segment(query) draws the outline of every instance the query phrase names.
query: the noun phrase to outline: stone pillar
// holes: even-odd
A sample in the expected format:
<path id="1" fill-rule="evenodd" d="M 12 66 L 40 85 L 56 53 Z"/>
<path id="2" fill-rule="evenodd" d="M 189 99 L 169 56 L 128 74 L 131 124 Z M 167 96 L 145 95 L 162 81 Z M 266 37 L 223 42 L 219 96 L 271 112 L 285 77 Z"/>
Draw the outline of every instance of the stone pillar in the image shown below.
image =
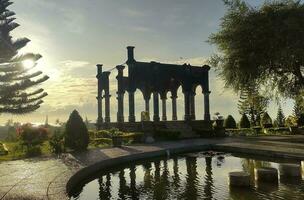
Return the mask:
<path id="1" fill-rule="evenodd" d="M 145 111 L 150 113 L 150 107 L 149 102 L 150 104 L 150 99 L 149 98 L 145 98 Z"/>
<path id="2" fill-rule="evenodd" d="M 184 120 L 187 121 L 191 120 L 190 111 L 190 92 L 186 91 L 184 93 L 184 105 L 185 111 Z"/>
<path id="3" fill-rule="evenodd" d="M 103 72 L 105 87 L 104 85 L 105 96 L 104 94 L 105 102 L 105 121 L 106 123 L 110 123 L 110 98 L 111 96 L 109 90 L 109 78 L 110 72 Z"/>
<path id="4" fill-rule="evenodd" d="M 176 102 L 177 98 L 177 95 L 173 95 L 171 96 L 172 102 L 172 120 L 175 121 L 178 119 L 177 116 L 177 100 Z"/>
<path id="5" fill-rule="evenodd" d="M 123 123 L 124 121 L 124 93 L 118 93 L 117 99 L 118 101 L 118 105 L 117 118 L 117 122 L 119 123 Z"/>
<path id="6" fill-rule="evenodd" d="M 109 94 L 105 94 L 104 99 L 105 97 L 105 121 L 106 123 L 110 123 L 110 99 L 111 95 Z"/>
<path id="7" fill-rule="evenodd" d="M 162 98 L 162 121 L 167 121 L 166 106 L 166 97 Z"/>
<path id="8" fill-rule="evenodd" d="M 101 124 L 103 123 L 102 108 L 102 66 L 104 65 L 98 64 L 97 67 L 97 74 L 96 78 L 98 79 L 98 85 L 97 94 L 98 94 L 96 98 L 97 100 L 98 115 L 97 120 L 97 129 L 100 129 Z"/>
<path id="9" fill-rule="evenodd" d="M 124 121 L 124 94 L 125 92 L 123 82 L 123 71 L 125 67 L 126 66 L 120 65 L 119 65 L 116 67 L 118 71 L 118 74 L 116 78 L 118 82 L 117 99 L 118 103 L 117 120 L 118 123 L 123 123 Z"/>
<path id="10" fill-rule="evenodd" d="M 131 91 L 129 93 L 129 122 L 134 122 L 136 121 L 135 116 L 135 104 L 134 97 L 134 93 L 135 92 Z"/>
<path id="11" fill-rule="evenodd" d="M 196 119 L 195 108 L 195 94 L 196 96 L 195 92 L 192 92 L 190 98 L 190 102 L 191 106 L 190 107 L 190 112 L 191 120 L 195 120 Z"/>
<path id="12" fill-rule="evenodd" d="M 154 110 L 153 121 L 157 122 L 160 121 L 159 112 L 159 94 L 157 92 L 153 92 L 153 104 Z"/>
<path id="13" fill-rule="evenodd" d="M 210 106 L 209 99 L 210 91 L 206 92 L 204 92 L 204 120 L 209 121 L 210 121 Z"/>

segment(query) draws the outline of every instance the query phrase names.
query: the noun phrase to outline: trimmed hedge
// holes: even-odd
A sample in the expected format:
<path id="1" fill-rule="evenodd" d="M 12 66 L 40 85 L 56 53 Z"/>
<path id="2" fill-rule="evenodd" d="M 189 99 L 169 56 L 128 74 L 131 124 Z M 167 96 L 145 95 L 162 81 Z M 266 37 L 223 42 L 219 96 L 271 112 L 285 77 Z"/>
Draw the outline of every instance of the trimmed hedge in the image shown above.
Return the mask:
<path id="1" fill-rule="evenodd" d="M 240 128 L 250 128 L 250 122 L 246 114 L 243 114 L 239 124 Z"/>
<path id="2" fill-rule="evenodd" d="M 225 119 L 224 123 L 224 127 L 227 128 L 233 128 L 231 129 L 237 128 L 236 122 L 234 118 L 230 115 L 227 115 L 229 116 Z"/>

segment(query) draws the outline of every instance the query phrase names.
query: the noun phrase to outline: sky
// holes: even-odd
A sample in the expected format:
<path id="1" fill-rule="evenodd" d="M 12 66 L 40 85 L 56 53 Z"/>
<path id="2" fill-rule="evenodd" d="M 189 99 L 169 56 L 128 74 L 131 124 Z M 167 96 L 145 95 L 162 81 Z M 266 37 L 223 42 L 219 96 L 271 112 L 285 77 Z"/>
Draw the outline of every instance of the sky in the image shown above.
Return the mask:
<path id="1" fill-rule="evenodd" d="M 0 117 L 0 123 L 4 123 L 10 118 L 22 122 L 44 122 L 47 115 L 50 123 L 54 123 L 56 119 L 66 121 L 72 110 L 77 109 L 83 117 L 95 122 L 97 117 L 97 106 L 96 97 L 97 93 L 96 64 L 104 64 L 104 70 L 110 69 L 126 61 L 126 46 L 135 46 L 135 58 L 139 61 L 153 61 L 183 64 L 188 62 L 192 65 L 202 66 L 210 56 L 216 52 L 216 47 L 206 43 L 210 34 L 218 31 L 221 17 L 225 14 L 225 8 L 222 0 L 101 0 L 13 0 L 14 4 L 8 8 L 16 13 L 17 21 L 20 25 L 12 34 L 14 38 L 27 37 L 32 41 L 21 51 L 39 53 L 44 57 L 39 61 L 38 69 L 50 76 L 49 80 L 41 85 L 49 94 L 44 100 L 45 102 L 40 109 L 33 113 L 20 116 L 5 114 Z M 236 119 L 240 118 L 237 108 L 238 96 L 230 90 L 224 87 L 223 81 L 211 70 L 209 79 L 211 91 L 210 101 L 211 105 L 211 113 L 220 112 L 224 117 L 231 113 Z M 117 112 L 115 71 L 111 72 L 111 118 L 115 122 Z M 197 119 L 203 118 L 203 96 L 197 88 L 196 107 Z M 138 91 L 135 98 L 137 119 L 140 120 L 140 112 L 144 110 L 144 100 Z M 286 116 L 292 113 L 292 100 L 284 100 L 282 106 Z M 183 115 L 183 96 L 179 91 L 178 108 L 179 120 Z M 277 105 L 272 101 L 268 110 L 272 117 L 276 117 Z M 247 0 L 249 4 L 256 6 L 264 2 L 259 0 Z M 168 118 L 171 119 L 171 104 L 167 101 L 168 113 Z M 125 115 L 126 120 L 128 111 L 126 108 Z M 125 108 L 128 100 L 126 96 L 125 103 Z"/>

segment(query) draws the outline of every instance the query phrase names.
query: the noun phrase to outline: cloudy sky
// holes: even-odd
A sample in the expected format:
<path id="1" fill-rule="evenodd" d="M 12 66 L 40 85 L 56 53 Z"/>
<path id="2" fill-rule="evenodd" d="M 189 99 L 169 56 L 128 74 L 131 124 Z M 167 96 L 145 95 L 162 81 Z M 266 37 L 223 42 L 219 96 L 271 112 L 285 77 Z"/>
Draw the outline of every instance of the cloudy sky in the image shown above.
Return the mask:
<path id="1" fill-rule="evenodd" d="M 136 47 L 135 56 L 137 60 L 179 63 L 187 63 L 200 66 L 204 64 L 209 56 L 216 52 L 215 48 L 207 43 L 208 36 L 219 29 L 220 18 L 225 14 L 225 8 L 221 0 L 88 0 L 14 0 L 14 4 L 9 8 L 16 12 L 17 21 L 21 26 L 14 31 L 13 37 L 27 37 L 32 40 L 23 51 L 39 53 L 43 55 L 38 67 L 51 77 L 42 86 L 49 94 L 41 108 L 34 113 L 20 116 L 2 115 L 0 122 L 4 122 L 9 118 L 24 122 L 30 121 L 37 122 L 44 122 L 47 114 L 51 124 L 58 118 L 62 121 L 66 120 L 73 109 L 79 110 L 82 116 L 94 121 L 96 120 L 96 63 L 104 63 L 104 69 L 109 69 L 126 61 L 126 46 L 131 45 Z M 239 119 L 237 108 L 237 96 L 227 89 L 223 88 L 223 82 L 216 77 L 215 73 L 211 72 L 210 84 L 212 93 L 211 98 L 211 113 L 218 112 L 224 115 L 232 114 Z M 112 95 L 111 104 L 111 113 L 112 119 L 116 119 L 115 71 L 111 73 L 111 91 Z M 203 118 L 203 98 L 198 88 L 197 93 L 197 118 Z M 143 108 L 142 96 L 137 91 L 136 102 L 137 120 Z M 283 105 L 285 113 L 290 114 L 292 107 L 292 102 L 287 100 Z M 183 100 L 181 92 L 179 97 L 179 118 L 183 115 Z M 273 102 L 268 110 L 272 116 L 276 115 L 277 107 Z M 262 0 L 247 0 L 251 5 L 255 6 L 260 4 Z M 170 105 L 168 101 L 169 120 L 171 118 Z M 125 110 L 126 118 L 129 111 Z"/>

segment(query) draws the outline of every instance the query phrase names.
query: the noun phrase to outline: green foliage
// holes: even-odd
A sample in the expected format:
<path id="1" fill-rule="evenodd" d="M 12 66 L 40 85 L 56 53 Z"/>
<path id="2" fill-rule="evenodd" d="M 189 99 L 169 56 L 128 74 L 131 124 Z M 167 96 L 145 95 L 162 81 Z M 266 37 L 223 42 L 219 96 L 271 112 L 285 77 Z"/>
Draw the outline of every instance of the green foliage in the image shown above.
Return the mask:
<path id="1" fill-rule="evenodd" d="M 297 118 L 293 116 L 288 116 L 286 120 L 285 121 L 285 126 L 288 127 L 292 127 L 297 126 Z"/>
<path id="2" fill-rule="evenodd" d="M 19 140 L 21 145 L 23 145 L 27 147 L 27 150 L 30 155 L 36 155 L 36 153 L 39 153 L 38 149 L 41 144 L 48 138 L 48 130 L 42 127 L 34 127 L 30 124 L 28 123 L 23 125 L 17 129 L 17 137 Z"/>
<path id="3" fill-rule="evenodd" d="M 112 137 L 110 132 L 107 130 L 100 130 L 96 132 L 96 138 L 111 138 Z"/>
<path id="4" fill-rule="evenodd" d="M 9 154 L 8 153 L 8 152 L 4 147 L 2 143 L 0 141 L 0 156 L 5 155 Z"/>
<path id="5" fill-rule="evenodd" d="M 276 123 L 278 127 L 284 127 L 285 123 L 285 117 L 283 112 L 281 106 L 279 106 L 276 120 Z"/>
<path id="6" fill-rule="evenodd" d="M 272 124 L 272 120 L 268 113 L 266 112 L 264 113 L 263 114 L 261 120 L 261 125 L 265 128 L 269 128 L 273 126 Z"/>
<path id="7" fill-rule="evenodd" d="M 49 142 L 50 148 L 52 153 L 59 154 L 63 153 L 64 151 L 64 135 L 59 132 L 55 132 L 53 136 L 50 138 Z"/>
<path id="8" fill-rule="evenodd" d="M 101 146 L 99 145 L 104 146 L 108 146 L 112 145 L 112 139 L 108 138 L 98 138 L 91 140 L 91 141 L 94 146 Z"/>
<path id="9" fill-rule="evenodd" d="M 303 115 L 304 111 L 304 93 L 301 95 L 299 95 L 295 98 L 294 103 L 293 113 L 296 118 L 299 118 L 302 113 Z"/>
<path id="10" fill-rule="evenodd" d="M 297 124 L 300 128 L 300 126 L 304 126 L 304 113 L 301 113 L 299 117 L 297 119 Z"/>
<path id="11" fill-rule="evenodd" d="M 124 143 L 141 143 L 143 138 L 144 134 L 140 132 L 136 133 L 127 133 L 123 135 L 123 139 Z"/>
<path id="12" fill-rule="evenodd" d="M 156 140 L 160 140 L 163 141 L 161 140 L 167 141 L 174 140 L 178 140 L 181 133 L 178 131 L 169 130 L 165 129 L 159 129 L 154 132 L 154 137 Z"/>
<path id="13" fill-rule="evenodd" d="M 237 127 L 235 119 L 230 115 L 227 115 L 229 116 L 225 119 L 224 126 L 226 128 L 228 128 L 233 129 Z"/>
<path id="14" fill-rule="evenodd" d="M 250 128 L 250 122 L 246 114 L 243 114 L 240 121 L 239 126 L 241 128 Z"/>
<path id="15" fill-rule="evenodd" d="M 251 125 L 255 126 L 259 125 L 260 121 L 260 118 L 261 114 L 265 112 L 269 103 L 269 99 L 260 95 L 256 87 L 257 86 L 248 86 L 248 85 L 242 89 L 240 94 L 240 98 L 238 102 L 238 106 L 239 112 L 241 115 L 245 114 L 250 117 Z"/>
<path id="16" fill-rule="evenodd" d="M 108 131 L 111 137 L 113 137 L 122 136 L 123 134 L 123 132 L 119 131 L 120 130 L 116 128 L 112 128 Z"/>
<path id="17" fill-rule="evenodd" d="M 257 86 L 261 87 L 265 86 L 272 91 L 276 91 L 286 96 L 293 96 L 299 94 L 304 87 L 304 81 L 303 72 L 304 60 L 303 58 L 304 52 L 303 48 L 304 44 L 304 6 L 302 1 L 285 0 L 267 1 L 262 5 L 258 7 L 253 7 L 240 0 L 225 0 L 228 9 L 220 24 L 220 30 L 216 33 L 211 35 L 209 39 L 210 44 L 214 44 L 218 47 L 219 53 L 211 58 L 211 65 L 215 66 L 225 81 L 225 85 L 239 91 L 249 83 L 257 84 Z"/>
<path id="18" fill-rule="evenodd" d="M 0 72 L 0 113 L 7 113 L 20 114 L 32 112 L 39 108 L 43 102 L 42 99 L 48 94 L 42 89 L 36 89 L 29 91 L 29 89 L 45 81 L 50 77 L 46 76 L 43 76 L 41 71 L 34 72 L 29 70 L 35 67 L 36 63 L 42 56 L 38 54 L 28 53 L 24 54 L 20 53 L 23 47 L 25 47 L 30 40 L 26 38 L 12 39 L 11 32 L 20 25 L 15 22 L 15 13 L 8 10 L 8 7 L 13 3 L 8 0 L 0 0 L 0 17 L 1 21 L 0 26 L 0 65 L 1 63 Z M 28 63 L 33 66 L 24 66 L 24 63 Z"/>
<path id="19" fill-rule="evenodd" d="M 66 124 L 65 135 L 65 146 L 75 150 L 86 150 L 88 146 L 89 140 L 89 136 L 87 128 L 83 120 L 79 114 L 75 109 L 71 114 Z"/>

